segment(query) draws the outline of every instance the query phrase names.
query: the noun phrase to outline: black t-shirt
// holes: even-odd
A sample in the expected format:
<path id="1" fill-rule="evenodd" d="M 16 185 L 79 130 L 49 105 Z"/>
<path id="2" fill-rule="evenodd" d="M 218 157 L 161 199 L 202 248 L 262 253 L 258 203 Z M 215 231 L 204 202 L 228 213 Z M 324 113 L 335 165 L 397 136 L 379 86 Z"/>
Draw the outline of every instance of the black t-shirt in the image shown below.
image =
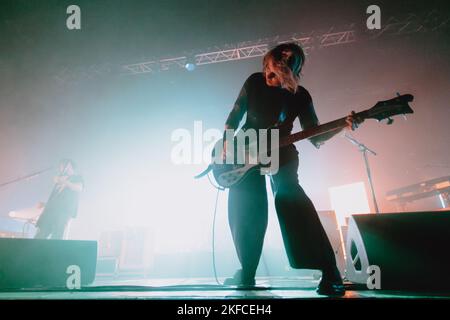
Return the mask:
<path id="1" fill-rule="evenodd" d="M 302 129 L 306 129 L 318 125 L 319 123 L 310 94 L 304 87 L 299 86 L 297 92 L 294 94 L 285 89 L 275 87 L 271 87 L 266 84 L 263 73 L 254 73 L 246 80 L 232 109 L 226 121 L 226 125 L 233 129 L 237 128 L 245 113 L 247 113 L 247 117 L 243 128 L 262 129 L 268 128 L 276 124 L 281 124 L 280 138 L 290 134 L 292 130 L 294 121 L 298 116 Z M 280 152 L 280 156 L 287 152 L 295 150 L 294 145 L 289 148 L 283 148 Z"/>
<path id="2" fill-rule="evenodd" d="M 60 192 L 59 193 L 57 188 L 54 188 L 47 202 L 43 212 L 41 216 L 54 216 L 52 215 L 61 216 L 75 218 L 77 214 L 79 198 L 79 192 L 73 190 L 67 187 Z M 79 183 L 83 184 L 83 178 L 79 175 L 73 175 L 69 177 L 69 182 L 74 183 Z"/>

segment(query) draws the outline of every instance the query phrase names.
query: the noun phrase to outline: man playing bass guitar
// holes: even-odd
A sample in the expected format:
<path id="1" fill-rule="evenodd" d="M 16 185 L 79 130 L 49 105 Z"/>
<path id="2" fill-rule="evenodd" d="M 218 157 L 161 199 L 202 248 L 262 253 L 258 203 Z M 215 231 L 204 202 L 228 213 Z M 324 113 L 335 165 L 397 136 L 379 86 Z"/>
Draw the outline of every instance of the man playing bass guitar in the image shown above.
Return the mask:
<path id="1" fill-rule="evenodd" d="M 263 58 L 263 72 L 252 74 L 245 82 L 225 125 L 225 129 L 236 130 L 245 113 L 247 114 L 244 127 L 257 130 L 271 127 L 276 123 L 283 123 L 280 137 L 289 135 L 293 127 L 294 120 L 298 117 L 303 130 L 319 125 L 310 94 L 305 88 L 299 85 L 300 73 L 306 58 L 301 47 L 293 43 L 280 44 L 268 52 Z M 298 154 L 295 146 L 292 144 L 279 150 L 279 171 L 271 177 L 271 183 L 274 194 L 275 204 L 283 238 L 290 264 L 294 268 L 318 269 L 322 271 L 322 277 L 317 292 L 324 295 L 342 296 L 345 292 L 342 280 L 336 265 L 335 255 L 313 204 L 299 184 L 297 171 L 299 163 Z M 226 280 L 225 284 L 232 285 L 251 286 L 255 285 L 255 275 L 262 251 L 263 243 L 268 220 L 268 204 L 265 177 L 257 171 L 253 171 L 240 183 L 229 188 L 228 215 L 234 243 L 242 268 L 233 277 Z M 317 148 L 342 130 L 338 129 L 309 139 Z M 349 128 L 355 129 L 362 120 L 353 112 L 346 119 Z M 226 142 L 223 157 L 226 153 Z"/>

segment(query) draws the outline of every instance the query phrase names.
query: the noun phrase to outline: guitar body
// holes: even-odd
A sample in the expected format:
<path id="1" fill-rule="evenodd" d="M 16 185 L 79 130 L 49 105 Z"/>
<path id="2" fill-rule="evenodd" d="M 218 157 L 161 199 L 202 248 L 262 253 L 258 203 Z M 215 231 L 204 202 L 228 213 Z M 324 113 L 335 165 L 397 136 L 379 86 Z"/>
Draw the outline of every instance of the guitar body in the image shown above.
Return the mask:
<path id="1" fill-rule="evenodd" d="M 254 171 L 261 171 L 262 168 L 267 167 L 260 164 L 257 159 L 251 156 L 249 150 L 249 144 L 244 145 L 244 150 L 237 148 L 236 137 L 233 141 L 234 149 L 234 155 L 233 159 L 230 159 L 231 164 L 222 159 L 221 155 L 223 143 L 223 138 L 217 141 L 212 152 L 212 157 L 213 161 L 211 165 L 212 169 L 212 173 L 218 185 L 224 188 L 228 188 L 238 184 L 250 173 Z M 240 152 L 244 155 L 245 163 L 239 164 L 236 155 Z M 219 153 L 216 157 L 216 150 Z"/>
<path id="2" fill-rule="evenodd" d="M 220 186 L 224 188 L 228 188 L 238 184 L 251 172 L 256 170 L 260 171 L 260 166 L 252 164 L 241 165 L 219 164 L 214 164 L 212 171 L 213 175 L 216 181 Z"/>

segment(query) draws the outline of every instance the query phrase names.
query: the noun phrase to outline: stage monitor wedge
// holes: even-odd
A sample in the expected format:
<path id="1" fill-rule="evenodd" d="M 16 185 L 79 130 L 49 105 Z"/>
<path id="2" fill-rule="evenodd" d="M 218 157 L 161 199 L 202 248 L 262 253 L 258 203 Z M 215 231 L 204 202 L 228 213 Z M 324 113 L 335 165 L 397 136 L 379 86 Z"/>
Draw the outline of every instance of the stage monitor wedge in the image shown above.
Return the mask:
<path id="1" fill-rule="evenodd" d="M 372 214 L 353 215 L 349 220 L 346 248 L 347 259 L 346 268 L 347 279 L 355 283 L 366 284 L 369 275 L 366 269 L 373 264 L 380 268 L 381 289 L 436 290 L 450 290 L 450 211 L 446 211 Z"/>
<path id="2" fill-rule="evenodd" d="M 97 241 L 55 240 L 17 239 L 4 238 L 0 240 L 0 290 L 32 288 L 67 289 L 68 278 L 76 273 L 82 286 L 86 286 L 94 281 L 96 269 L 97 251 Z"/>

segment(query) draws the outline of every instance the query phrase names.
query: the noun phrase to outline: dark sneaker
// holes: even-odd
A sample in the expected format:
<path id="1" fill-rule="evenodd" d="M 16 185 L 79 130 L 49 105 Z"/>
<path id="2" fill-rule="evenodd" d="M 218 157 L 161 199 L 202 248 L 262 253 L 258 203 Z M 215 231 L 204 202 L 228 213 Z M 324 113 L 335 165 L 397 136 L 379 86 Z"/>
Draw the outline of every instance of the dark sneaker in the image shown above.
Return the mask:
<path id="1" fill-rule="evenodd" d="M 341 297 L 345 295 L 345 288 L 342 282 L 340 283 L 323 281 L 323 279 L 319 284 L 319 285 L 316 291 L 319 295 L 331 296 L 336 297 Z"/>
<path id="2" fill-rule="evenodd" d="M 319 295 L 323 295 L 336 297 L 340 297 L 345 295 L 345 287 L 338 271 L 329 274 L 323 273 L 321 280 L 316 291 Z"/>

